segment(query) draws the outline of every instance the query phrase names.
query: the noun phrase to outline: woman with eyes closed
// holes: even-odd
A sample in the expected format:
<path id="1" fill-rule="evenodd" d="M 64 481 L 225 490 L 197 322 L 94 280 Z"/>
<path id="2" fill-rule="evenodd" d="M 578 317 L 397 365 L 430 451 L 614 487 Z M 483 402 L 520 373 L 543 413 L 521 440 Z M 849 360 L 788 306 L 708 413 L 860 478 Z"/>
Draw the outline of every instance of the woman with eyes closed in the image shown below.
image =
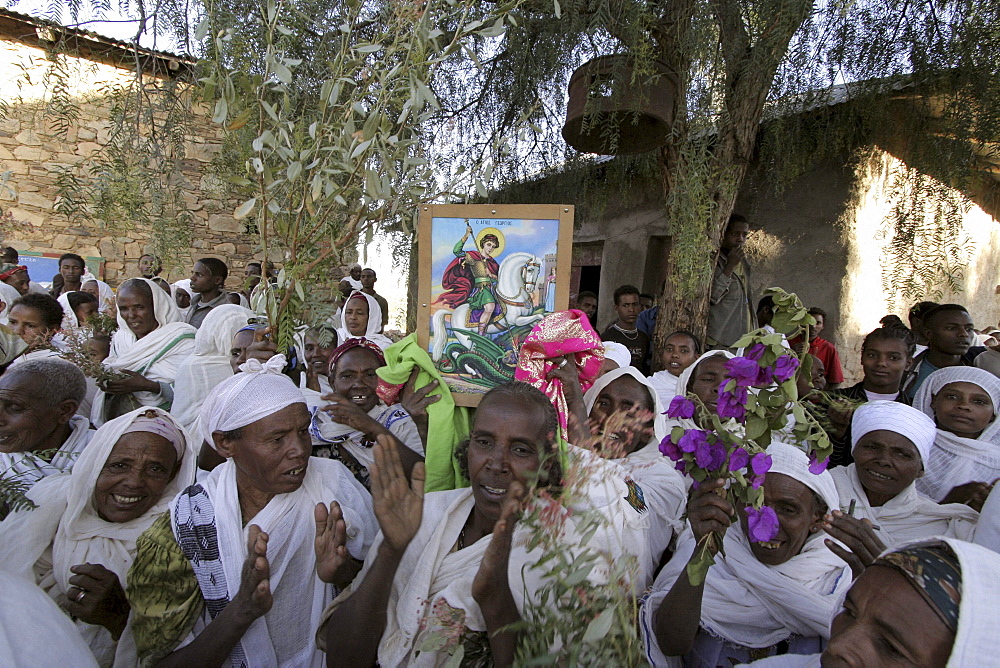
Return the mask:
<path id="1" fill-rule="evenodd" d="M 175 495 L 194 480 L 195 457 L 189 451 L 186 433 L 167 412 L 154 408 L 142 408 L 107 423 L 96 432 L 70 473 L 48 477 L 36 484 L 27 495 L 38 508 L 16 512 L 0 524 L 0 561 L 9 570 L 19 569 L 23 576 L 31 578 L 77 621 L 78 628 L 102 667 L 118 662 L 136 666 L 137 659 L 127 624 L 130 610 L 124 591 L 126 574 L 135 556 L 137 539 L 167 507 Z"/>
<path id="2" fill-rule="evenodd" d="M 913 405 L 935 420 L 937 435 L 929 456 L 924 462 L 925 474 L 916 482 L 918 491 L 941 503 L 964 503 L 979 511 L 1000 475 L 1000 421 L 996 420 L 1000 407 L 1000 379 L 988 372 L 974 367 L 956 366 L 938 370 L 928 376 L 917 392 Z"/>
<path id="3" fill-rule="evenodd" d="M 859 520 L 868 519 L 876 528 L 865 529 L 856 524 L 856 531 L 873 532 L 882 545 L 893 547 L 913 540 L 935 536 L 949 536 L 971 541 L 978 519 L 978 513 L 963 504 L 939 504 L 916 491 L 916 484 L 924 472 L 924 461 L 930 455 L 936 434 L 933 420 L 914 408 L 893 401 L 874 401 L 863 405 L 855 411 L 852 423 L 854 462 L 848 466 L 834 468 L 830 472 L 837 486 L 841 511 L 847 511 L 854 501 L 855 511 L 853 516 Z M 835 530 L 830 534 L 850 545 L 850 537 L 837 534 Z"/>
<path id="4" fill-rule="evenodd" d="M 735 357 L 732 353 L 722 350 L 712 350 L 703 354 L 692 364 L 685 369 L 677 379 L 676 394 L 682 396 L 689 394 L 695 394 L 710 414 L 715 414 L 717 405 L 719 385 L 726 379 L 728 372 L 725 365 L 726 361 Z M 668 429 L 677 424 L 687 429 L 702 427 L 697 423 L 698 417 L 697 413 L 693 419 L 675 419 L 669 421 Z"/>
<path id="5" fill-rule="evenodd" d="M 919 666 L 933 668 L 997 665 L 995 619 L 996 602 L 1000 596 L 1000 556 L 983 547 L 952 538 L 934 538 L 905 544 L 883 554 L 856 579 L 832 623 L 829 643 L 822 655 L 777 657 L 751 663 L 756 668 L 864 668 L 875 666 L 888 668 Z"/>

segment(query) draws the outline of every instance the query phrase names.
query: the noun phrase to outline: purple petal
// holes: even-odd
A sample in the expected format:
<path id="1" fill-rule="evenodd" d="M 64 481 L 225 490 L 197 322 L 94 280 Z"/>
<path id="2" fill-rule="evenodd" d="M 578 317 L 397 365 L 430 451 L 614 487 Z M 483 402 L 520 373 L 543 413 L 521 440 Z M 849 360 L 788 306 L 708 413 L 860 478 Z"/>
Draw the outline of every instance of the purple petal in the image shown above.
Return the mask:
<path id="1" fill-rule="evenodd" d="M 826 470 L 829 463 L 829 458 L 826 458 L 820 461 L 816 459 L 815 453 L 810 453 L 809 458 L 809 472 L 817 476 Z"/>
<path id="2" fill-rule="evenodd" d="M 759 367 L 756 361 L 743 357 L 735 357 L 725 362 L 729 377 L 735 380 L 738 386 L 746 387 L 752 385 L 755 381 L 758 375 Z"/>
<path id="3" fill-rule="evenodd" d="M 772 463 L 772 458 L 764 452 L 755 454 L 751 461 L 751 466 L 754 473 L 759 476 L 762 476 L 770 470 Z"/>
<path id="4" fill-rule="evenodd" d="M 692 401 L 681 395 L 677 395 L 672 400 L 666 412 L 667 416 L 673 418 L 688 419 L 693 417 L 696 409 L 695 405 Z"/>
<path id="5" fill-rule="evenodd" d="M 733 471 L 742 469 L 748 466 L 749 462 L 749 454 L 742 448 L 738 447 L 730 454 L 729 469 Z"/>
<path id="6" fill-rule="evenodd" d="M 745 509 L 748 520 L 748 535 L 751 541 L 758 542 L 766 542 L 772 540 L 777 534 L 779 528 L 778 521 L 775 511 L 768 506 L 763 506 L 758 510 L 750 506 Z"/>

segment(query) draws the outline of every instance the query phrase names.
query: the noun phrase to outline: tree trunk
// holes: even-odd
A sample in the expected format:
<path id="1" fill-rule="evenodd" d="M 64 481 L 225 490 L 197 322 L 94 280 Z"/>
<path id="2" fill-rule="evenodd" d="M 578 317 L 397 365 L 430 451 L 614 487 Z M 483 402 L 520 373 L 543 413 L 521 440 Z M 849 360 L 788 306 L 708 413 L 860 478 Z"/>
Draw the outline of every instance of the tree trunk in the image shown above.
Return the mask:
<path id="1" fill-rule="evenodd" d="M 752 45 L 737 0 L 712 0 L 726 73 L 724 109 L 718 123 L 710 160 L 699 166 L 687 164 L 683 158 L 682 143 L 691 139 L 681 134 L 676 145 L 663 149 L 661 163 L 667 218 L 672 238 L 679 225 L 701 226 L 700 221 L 685 217 L 685 213 L 698 210 L 697 203 L 691 204 L 690 198 L 708 198 L 713 208 L 704 233 L 706 248 L 699 256 L 700 270 L 694 274 L 690 292 L 679 285 L 676 271 L 678 247 L 672 242 L 666 260 L 671 268 L 659 302 L 660 307 L 653 339 L 654 367 L 659 368 L 659 355 L 669 334 L 679 329 L 689 330 L 703 343 L 706 339 L 709 303 L 713 272 L 722 237 L 734 208 L 738 192 L 753 156 L 758 129 L 775 73 L 792 37 L 813 9 L 809 0 L 779 0 L 771 12 L 772 22 L 761 29 L 758 39 Z M 696 170 L 701 188 L 675 187 L 686 171 Z M 674 117 L 682 120 L 687 115 L 682 108 Z M 668 40 L 661 43 L 664 48 L 672 48 Z"/>

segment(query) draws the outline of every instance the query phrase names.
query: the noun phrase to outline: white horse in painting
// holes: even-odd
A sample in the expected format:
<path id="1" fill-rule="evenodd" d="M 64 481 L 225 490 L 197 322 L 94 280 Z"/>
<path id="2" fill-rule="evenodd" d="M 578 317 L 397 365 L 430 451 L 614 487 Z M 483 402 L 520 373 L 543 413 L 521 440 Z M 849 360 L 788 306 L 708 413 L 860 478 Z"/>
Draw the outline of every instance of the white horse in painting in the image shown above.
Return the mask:
<path id="1" fill-rule="evenodd" d="M 494 318 L 486 330 L 486 335 L 495 334 L 511 326 L 530 325 L 543 318 L 545 314 L 533 314 L 534 307 L 533 297 L 541 267 L 540 258 L 528 252 L 515 252 L 507 256 L 499 265 L 497 284 L 494 293 L 505 308 L 504 314 Z M 443 308 L 435 312 L 433 320 L 432 360 L 437 361 L 443 355 L 450 331 L 458 342 L 466 348 L 471 348 L 469 337 L 463 332 L 478 331 L 478 324 L 467 325 L 467 319 L 469 308 L 468 304 L 461 304 L 454 310 Z M 446 319 L 450 316 L 450 325 L 446 325 Z"/>

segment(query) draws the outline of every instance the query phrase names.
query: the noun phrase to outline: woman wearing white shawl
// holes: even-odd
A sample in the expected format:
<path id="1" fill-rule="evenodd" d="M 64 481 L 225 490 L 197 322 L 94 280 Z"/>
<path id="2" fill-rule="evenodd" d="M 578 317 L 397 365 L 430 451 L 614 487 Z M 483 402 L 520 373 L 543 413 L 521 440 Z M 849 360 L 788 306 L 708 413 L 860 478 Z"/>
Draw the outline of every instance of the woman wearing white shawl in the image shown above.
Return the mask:
<path id="1" fill-rule="evenodd" d="M 374 297 L 356 289 L 345 302 L 342 313 L 343 326 L 336 330 L 340 341 L 361 337 L 371 340 L 384 350 L 392 343 L 391 339 L 379 333 L 382 329 L 382 314 L 380 306 Z M 364 312 L 365 308 L 358 305 L 362 299 L 367 305 L 367 316 Z"/>
<path id="2" fill-rule="evenodd" d="M 727 372 L 724 366 L 724 362 L 736 356 L 726 350 L 711 350 L 699 356 L 696 361 L 684 370 L 677 378 L 675 396 L 685 397 L 689 392 L 697 395 L 709 411 L 714 413 L 718 399 L 717 388 L 724 379 Z M 668 420 L 666 425 L 668 432 L 674 426 L 680 426 L 686 429 L 703 428 L 696 422 L 697 415 L 693 418 L 672 418 Z"/>
<path id="3" fill-rule="evenodd" d="M 583 396 L 587 415 L 598 424 L 593 425 L 601 433 L 599 437 L 604 446 L 617 443 L 619 453 L 624 446 L 625 455 L 610 460 L 623 467 L 642 490 L 643 498 L 650 509 L 650 561 L 647 568 L 645 585 L 650 583 L 664 553 L 675 534 L 683 528 L 682 516 L 685 508 L 689 483 L 676 469 L 673 463 L 660 453 L 659 444 L 669 433 L 663 407 L 651 382 L 634 367 L 628 366 L 607 372 Z M 620 425 L 621 431 L 614 434 L 606 433 L 610 426 L 631 411 L 647 409 L 632 402 L 642 397 L 632 397 L 629 390 L 633 388 L 649 396 L 648 405 L 653 418 L 653 431 L 649 433 L 626 423 Z M 638 386 L 626 387 L 622 378 L 634 379 Z M 636 433 L 631 442 L 621 438 Z M 645 433 L 649 437 L 638 442 Z M 596 412 L 594 404 L 600 404 Z"/>
<path id="4" fill-rule="evenodd" d="M 917 491 L 916 484 L 923 469 L 923 463 L 931 454 L 936 433 L 933 420 L 918 410 L 896 401 L 874 401 L 862 405 L 853 414 L 851 431 L 854 464 L 830 469 L 840 497 L 840 509 L 847 512 L 853 504 L 855 518 L 870 520 L 879 539 L 889 548 L 914 540 L 931 536 L 951 536 L 969 541 L 976 529 L 979 514 L 964 504 L 939 504 Z"/>
<path id="5" fill-rule="evenodd" d="M 211 310 L 196 333 L 193 353 L 178 364 L 174 389 L 175 398 L 170 412 L 187 429 L 193 434 L 200 434 L 197 421 L 203 403 L 216 386 L 233 375 L 230 359 L 233 338 L 237 332 L 248 324 L 248 319 L 254 316 L 253 312 L 241 306 L 226 304 Z"/>
<path id="6" fill-rule="evenodd" d="M 832 622 L 830 640 L 825 653 L 806 656 L 785 655 L 749 664 L 759 668 L 818 668 L 822 666 L 941 665 L 950 668 L 997 665 L 995 622 L 1000 598 L 1000 556 L 984 547 L 952 538 L 931 538 L 898 546 L 883 553 L 852 585 L 840 613 Z"/>
<path id="7" fill-rule="evenodd" d="M 94 295 L 98 300 L 98 312 L 104 314 L 115 308 L 115 292 L 107 283 L 98 279 L 91 277 L 85 277 L 82 281 L 81 290 Z"/>
<path id="8" fill-rule="evenodd" d="M 152 281 L 142 278 L 135 278 L 123 283 L 117 294 L 118 310 L 117 319 L 119 327 L 112 338 L 110 355 L 103 363 L 108 370 L 126 373 L 127 379 L 109 381 L 95 398 L 90 421 L 98 427 L 109 419 L 142 405 L 153 406 L 169 410 L 173 400 L 173 387 L 179 363 L 193 352 L 196 329 L 183 322 L 179 311 L 170 296 Z"/>
<path id="9" fill-rule="evenodd" d="M 85 564 L 99 566 L 114 575 L 122 588 L 136 551 L 136 540 L 168 506 L 173 497 L 194 479 L 195 458 L 183 429 L 165 412 L 155 408 L 142 408 L 109 422 L 96 432 L 70 474 L 49 477 L 35 485 L 27 495 L 38 507 L 16 512 L 0 524 L 0 561 L 35 582 L 70 613 L 78 617 L 86 617 L 79 604 L 88 596 L 99 597 L 99 593 L 80 587 L 76 567 Z M 155 498 L 143 498 L 136 506 L 148 506 L 143 513 L 125 520 L 102 518 L 101 480 L 109 470 L 116 477 L 120 468 L 130 465 L 129 451 L 115 448 L 125 435 L 139 433 L 159 435 L 167 452 L 174 449 L 167 463 L 175 463 L 171 470 L 161 463 L 162 454 L 150 447 L 150 455 L 143 463 L 148 467 L 155 461 L 160 467 L 154 475 L 164 480 L 155 485 L 160 494 Z M 80 621 L 76 624 L 101 666 L 136 664 L 136 656 L 127 628 L 117 641 L 104 626 Z M 154 486 L 146 487 L 137 478 L 111 489 L 137 494 Z M 107 463 L 118 457 L 111 466 Z"/>
<path id="10" fill-rule="evenodd" d="M 194 294 L 191 288 L 191 279 L 181 279 L 171 284 L 171 296 L 175 302 L 179 309 L 183 310 L 189 307 Z M 180 293 L 184 293 L 182 296 Z"/>
<path id="11" fill-rule="evenodd" d="M 640 608 L 640 627 L 648 659 L 653 666 L 678 665 L 683 654 L 685 666 L 728 666 L 778 652 L 811 654 L 823 648 L 835 607 L 851 581 L 850 569 L 825 544 L 819 529 L 825 510 L 838 507 L 836 488 L 828 472 L 810 474 L 808 457 L 798 448 L 775 441 L 767 451 L 773 461 L 764 483 L 765 503 L 777 503 L 779 533 L 769 544 L 751 544 L 745 524 L 724 530 L 724 553 L 710 569 L 700 592 L 687 581 L 686 567 L 696 547 L 695 526 L 704 534 L 719 523 L 717 511 L 728 512 L 733 508 L 713 492 L 719 487 L 716 482 L 705 482 L 689 504 L 689 526 L 681 536 L 673 558 L 658 575 L 652 592 Z M 683 619 L 697 609 L 700 601 L 700 618 Z M 666 642 L 675 643 L 675 649 L 662 644 Z"/>
<path id="12" fill-rule="evenodd" d="M 133 632 L 142 666 L 154 664 L 168 655 L 180 665 L 206 662 L 209 656 L 239 666 L 321 666 L 324 658 L 316 649 L 314 637 L 322 610 L 334 597 L 334 583 L 343 587 L 350 579 L 348 554 L 360 561 L 377 534 L 369 495 L 338 462 L 309 458 L 308 413 L 298 387 L 282 373 L 286 358 L 278 354 L 262 365 L 257 359 L 244 363 L 240 373 L 220 383 L 202 407 L 201 427 L 227 461 L 213 470 L 203 481 L 184 490 L 138 542 L 138 553 L 127 578 Z"/>
<path id="13" fill-rule="evenodd" d="M 21 296 L 17 289 L 7 283 L 0 281 L 0 302 L 3 306 L 0 310 L 0 324 L 7 325 L 10 309 L 14 302 Z"/>
<path id="14" fill-rule="evenodd" d="M 974 367 L 956 366 L 941 369 L 930 374 L 921 385 L 914 398 L 913 406 L 934 419 L 938 428 L 934 446 L 924 463 L 925 473 L 916 483 L 918 491 L 939 502 L 944 500 L 967 503 L 979 508 L 989 492 L 988 487 L 1000 477 L 1000 420 L 995 419 L 1000 412 L 1000 379 L 988 372 Z M 951 432 L 950 419 L 937 413 L 947 410 L 962 412 L 963 424 L 972 414 L 968 406 L 977 406 L 987 398 L 992 402 L 991 411 L 985 406 L 975 411 L 989 419 L 976 436 L 961 435 Z M 984 397 L 973 396 L 966 392 L 958 392 L 946 402 L 958 406 L 943 408 L 943 404 L 954 387 L 944 388 L 960 382 L 967 388 L 977 385 Z M 954 489 L 968 483 L 980 483 L 957 491 L 955 496 L 949 496 Z"/>
<path id="15" fill-rule="evenodd" d="M 544 553 L 540 546 L 528 551 L 529 531 L 513 517 L 531 478 L 550 480 L 560 473 L 556 463 L 558 416 L 547 396 L 526 383 L 510 382 L 491 390 L 480 403 L 467 447 L 460 446 L 459 459 L 472 488 L 423 493 L 423 464 L 415 466 L 411 482 L 407 482 L 394 448 L 382 440 L 376 447 L 377 476 L 373 478 L 376 510 L 382 529 L 362 572 L 326 612 L 318 638 L 333 661 L 348 665 L 418 666 L 441 666 L 449 656 L 434 640 L 435 630 L 454 635 L 458 625 L 487 643 L 495 665 L 510 665 L 516 633 L 499 629 L 519 620 L 545 583 L 544 568 L 532 568 Z M 568 472 L 562 480 L 576 479 L 573 489 L 582 493 L 576 511 L 559 513 L 566 521 L 557 528 L 561 549 L 572 551 L 583 549 L 642 560 L 644 516 L 624 498 L 629 494 L 620 467 L 578 449 L 568 460 L 585 468 Z M 607 530 L 598 530 L 584 549 L 575 523 L 588 509 L 600 512 L 608 522 Z M 606 576 L 607 564 L 599 560 L 587 579 L 596 583 Z M 495 589 L 481 589 L 481 577 L 503 580 Z"/>

